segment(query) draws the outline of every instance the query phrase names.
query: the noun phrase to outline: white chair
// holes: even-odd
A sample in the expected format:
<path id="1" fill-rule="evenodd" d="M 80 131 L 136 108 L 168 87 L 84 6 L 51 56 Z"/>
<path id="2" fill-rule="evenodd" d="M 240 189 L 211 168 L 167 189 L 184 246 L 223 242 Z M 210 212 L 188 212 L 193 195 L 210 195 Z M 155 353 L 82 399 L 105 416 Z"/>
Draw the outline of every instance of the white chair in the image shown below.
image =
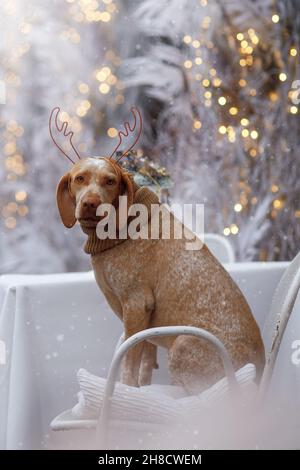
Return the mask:
<path id="1" fill-rule="evenodd" d="M 138 333 L 125 341 L 120 338 L 111 365 L 105 385 L 99 419 L 80 419 L 75 417 L 69 409 L 55 418 L 50 425 L 52 430 L 73 430 L 93 428 L 97 431 L 97 442 L 100 448 L 107 448 L 107 439 L 110 423 L 111 399 L 113 395 L 118 371 L 122 358 L 129 348 L 146 339 L 155 336 L 166 336 L 184 334 L 193 335 L 208 341 L 216 348 L 222 359 L 229 393 L 233 398 L 241 391 L 236 378 L 230 358 L 223 344 L 214 336 L 207 331 L 191 327 L 164 327 L 146 330 Z M 256 403 L 259 407 L 266 397 L 283 335 L 294 305 L 300 286 L 300 252 L 290 264 L 280 281 L 274 295 L 270 310 L 264 327 L 263 334 L 266 352 L 266 363 L 256 397 Z M 142 427 L 142 431 L 153 429 L 153 423 L 144 422 Z M 128 433 L 135 427 L 129 420 L 127 424 Z"/>
<path id="2" fill-rule="evenodd" d="M 260 385 L 259 393 L 260 401 L 263 400 L 267 392 L 272 376 L 283 336 L 297 297 L 300 287 L 300 252 L 299 254 L 293 259 L 281 278 L 275 291 L 269 313 L 265 322 L 262 334 L 264 341 L 266 356 L 266 362 Z"/>
<path id="3" fill-rule="evenodd" d="M 208 233 L 204 235 L 204 239 L 205 243 L 214 256 L 222 263 L 235 263 L 235 254 L 232 246 L 229 240 L 222 236 L 217 234 Z"/>

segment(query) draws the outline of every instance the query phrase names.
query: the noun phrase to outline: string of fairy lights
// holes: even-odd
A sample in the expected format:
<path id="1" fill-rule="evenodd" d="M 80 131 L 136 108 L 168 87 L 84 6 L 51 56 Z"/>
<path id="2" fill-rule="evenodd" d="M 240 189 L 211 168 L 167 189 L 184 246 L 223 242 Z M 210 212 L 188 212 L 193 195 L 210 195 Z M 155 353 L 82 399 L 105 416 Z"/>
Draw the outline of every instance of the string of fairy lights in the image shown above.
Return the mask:
<path id="1" fill-rule="evenodd" d="M 220 121 L 217 130 L 219 139 L 226 139 L 233 144 L 240 138 L 245 152 L 253 162 L 264 150 L 261 145 L 260 132 L 252 115 L 247 115 L 239 103 L 237 95 L 224 87 L 220 71 L 215 66 L 207 67 L 207 52 L 212 51 L 215 46 L 207 33 L 213 22 L 209 14 L 204 15 L 197 34 L 186 33 L 182 38 L 182 42 L 186 49 L 186 55 L 182 65 L 191 80 L 198 85 L 198 91 L 201 95 L 201 101 L 207 109 L 215 105 L 219 110 Z M 82 121 L 88 114 L 96 111 L 95 107 L 99 104 L 94 98 L 96 93 L 105 100 L 106 106 L 117 107 L 124 103 L 123 85 L 118 76 L 118 68 L 121 63 L 121 59 L 115 49 L 111 47 L 105 51 L 104 58 L 86 79 L 77 83 L 75 88 L 68 93 L 72 95 L 72 106 L 68 107 L 69 113 L 64 111 L 60 115 L 60 120 L 70 122 L 73 131 L 79 135 L 82 128 Z M 114 20 L 118 10 L 117 0 L 64 0 L 72 26 L 63 28 L 58 37 L 63 41 L 69 41 L 75 45 L 80 45 L 83 28 L 93 24 L 108 24 Z M 260 49 L 263 41 L 258 32 L 252 27 L 244 31 L 228 32 L 228 39 L 238 53 L 238 72 L 236 80 L 238 89 L 249 98 L 257 96 L 257 90 L 249 78 L 252 70 L 260 67 Z M 17 28 L 19 36 L 12 44 L 6 56 L 1 58 L 1 65 L 4 72 L 3 78 L 7 92 L 7 102 L 15 104 L 17 95 L 22 92 L 22 83 L 19 75 L 20 63 L 31 50 L 30 35 L 34 30 L 35 24 L 25 17 L 19 21 Z M 2 150 L 7 182 L 13 183 L 23 181 L 28 169 L 20 144 L 25 130 L 18 122 L 16 106 L 16 118 L 6 121 L 1 116 L 0 125 L 2 140 Z M 13 229 L 17 226 L 19 217 L 26 217 L 29 213 L 29 193 L 19 185 L 12 199 L 4 205 L 1 212 L 6 229 Z M 237 215 L 246 209 L 249 204 L 255 205 L 258 201 L 256 196 L 251 194 L 251 189 L 245 179 L 241 178 L 239 199 L 233 203 L 232 212 Z M 274 195 L 271 217 L 276 217 L 277 212 L 284 208 L 284 200 L 278 196 L 280 191 L 279 184 L 274 181 L 269 190 Z M 17 0 L 4 0 L 1 5 L 2 13 L 10 17 L 16 14 Z M 238 224 L 234 220 L 222 229 L 225 236 L 236 235 L 240 232 Z M 283 84 L 290 78 L 282 60 L 277 78 L 278 84 Z M 292 116 L 299 114 L 299 108 L 292 101 L 293 92 L 290 91 L 287 112 Z M 195 116 L 193 122 L 193 132 L 201 132 L 203 125 L 199 116 Z M 271 89 L 268 96 L 271 105 L 280 99 L 277 89 Z M 289 51 L 290 60 L 297 61 L 299 52 L 296 46 L 292 46 Z M 280 21 L 280 14 L 274 11 L 269 22 L 275 27 Z M 117 129 L 110 126 L 107 130 L 107 137 L 114 139 L 117 135 Z M 208 8 L 208 0 L 198 0 L 203 9 Z M 86 151 L 85 143 L 78 142 L 79 151 Z M 295 211 L 295 217 L 300 217 L 300 211 Z"/>
<path id="2" fill-rule="evenodd" d="M 239 105 L 237 97 L 229 90 L 223 88 L 222 80 L 216 68 L 207 66 L 206 51 L 212 50 L 214 46 L 207 33 L 212 24 L 212 18 L 207 14 L 203 18 L 197 35 L 185 34 L 182 40 L 190 57 L 184 60 L 183 65 L 191 81 L 199 82 L 198 92 L 202 94 L 201 101 L 206 108 L 210 108 L 214 103 L 219 109 L 218 115 L 222 117 L 218 127 L 218 134 L 220 139 L 225 139 L 234 144 L 239 137 L 242 142 L 245 153 L 252 159 L 257 158 L 264 150 L 260 144 L 260 135 L 259 130 L 255 125 L 255 116 L 245 115 L 244 110 Z M 245 31 L 229 32 L 228 42 L 239 55 L 238 61 L 239 69 L 237 75 L 237 85 L 246 96 L 257 97 L 257 89 L 250 82 L 248 78 L 252 70 L 261 69 L 261 62 L 260 53 L 256 53 L 262 42 L 258 32 L 253 27 Z M 257 204 L 258 200 L 256 196 L 250 196 L 251 190 L 246 180 L 241 179 L 239 200 L 234 203 L 233 210 L 237 215 L 247 208 L 249 203 L 253 205 Z M 274 197 L 272 204 L 271 217 L 275 218 L 278 211 L 284 207 L 284 198 Z M 239 234 L 239 226 L 235 222 L 224 227 L 223 232 L 225 236 L 235 235 Z M 292 89 L 288 95 L 290 101 L 287 112 L 293 115 L 298 115 L 299 109 L 293 102 L 293 93 Z M 288 80 L 288 72 L 284 69 L 283 60 L 280 64 L 281 69 L 278 73 L 277 81 L 282 84 Z M 193 122 L 193 132 L 201 132 L 203 124 L 197 115 Z M 275 103 L 280 98 L 277 90 L 269 90 L 269 96 L 270 104 Z M 270 24 L 277 25 L 280 20 L 279 14 L 274 12 L 270 19 Z M 298 51 L 296 47 L 290 47 L 289 54 L 291 59 L 297 60 Z M 275 195 L 279 192 L 279 184 L 272 184 L 269 191 Z M 204 8 L 208 7 L 208 0 L 200 0 L 200 5 Z M 295 217 L 300 217 L 300 211 L 295 211 Z"/>
<path id="3" fill-rule="evenodd" d="M 75 89 L 71 90 L 73 102 L 69 112 L 61 111 L 60 120 L 69 122 L 73 131 L 79 134 L 82 128 L 82 119 L 93 110 L 93 97 L 95 92 L 102 96 L 110 106 L 118 106 L 124 103 L 123 87 L 115 72 L 122 61 L 116 52 L 110 48 L 105 53 L 104 59 L 85 82 L 79 81 Z M 19 188 L 11 192 L 13 197 L 2 206 L 1 213 L 5 227 L 10 230 L 15 229 L 18 223 L 19 218 L 24 218 L 29 214 L 28 191 L 22 187 L 22 181 L 26 175 L 28 168 L 28 164 L 21 149 L 20 140 L 24 134 L 24 128 L 18 123 L 17 118 L 7 120 L 2 116 L 0 120 L 0 128 L 2 140 L 2 153 L 4 158 L 3 162 L 6 173 L 6 181 Z M 7 39 L 11 44 L 6 56 L 1 56 L 1 67 L 4 72 L 3 76 L 6 92 L 6 103 L 11 104 L 16 103 L 18 93 L 22 93 L 22 84 L 19 72 L 22 60 L 31 49 L 30 38 L 30 33 L 34 31 L 34 21 L 30 22 L 30 18 L 24 17 L 18 23 L 15 35 L 10 34 Z M 71 21 L 74 25 L 78 24 L 78 28 L 74 26 L 64 28 L 59 35 L 59 40 L 68 41 L 75 45 L 80 45 L 83 27 L 87 27 L 92 23 L 98 24 L 111 22 L 118 11 L 117 4 L 112 0 L 65 0 L 67 11 Z M 7 0 L 1 3 L 2 14 L 12 18 L 17 15 L 17 0 Z M 107 131 L 107 137 L 114 138 L 117 134 L 117 129 L 111 126 Z M 79 151 L 86 151 L 85 143 L 78 142 Z M 18 111 L 16 106 L 16 115 Z"/>

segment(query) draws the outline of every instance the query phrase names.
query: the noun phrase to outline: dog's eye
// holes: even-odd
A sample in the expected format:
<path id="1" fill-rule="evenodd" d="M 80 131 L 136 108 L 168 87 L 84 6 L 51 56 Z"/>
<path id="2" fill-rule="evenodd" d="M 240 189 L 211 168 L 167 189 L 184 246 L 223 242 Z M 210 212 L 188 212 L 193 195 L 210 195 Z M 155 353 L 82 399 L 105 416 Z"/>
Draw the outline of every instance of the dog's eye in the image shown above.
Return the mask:
<path id="1" fill-rule="evenodd" d="M 113 185 L 115 183 L 114 179 L 107 179 L 106 184 L 109 185 Z"/>
<path id="2" fill-rule="evenodd" d="M 77 177 L 76 175 L 75 181 L 78 183 L 83 183 L 84 181 L 84 177 L 82 175 L 78 175 Z"/>

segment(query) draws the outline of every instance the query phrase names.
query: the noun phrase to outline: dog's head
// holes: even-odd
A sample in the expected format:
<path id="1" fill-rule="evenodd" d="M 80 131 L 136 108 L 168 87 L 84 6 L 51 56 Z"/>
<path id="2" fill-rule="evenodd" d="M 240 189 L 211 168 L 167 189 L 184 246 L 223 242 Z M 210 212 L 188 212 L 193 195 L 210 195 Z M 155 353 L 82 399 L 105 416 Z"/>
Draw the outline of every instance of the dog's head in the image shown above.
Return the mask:
<path id="1" fill-rule="evenodd" d="M 59 211 L 63 224 L 69 228 L 73 227 L 77 220 L 82 223 L 92 228 L 96 226 L 100 219 L 96 214 L 98 206 L 104 203 L 111 204 L 117 209 L 120 195 L 126 195 L 128 208 L 133 202 L 133 183 L 129 175 L 121 168 L 119 164 L 108 158 L 93 158 L 80 159 L 61 179 L 57 187 L 57 203 Z"/>

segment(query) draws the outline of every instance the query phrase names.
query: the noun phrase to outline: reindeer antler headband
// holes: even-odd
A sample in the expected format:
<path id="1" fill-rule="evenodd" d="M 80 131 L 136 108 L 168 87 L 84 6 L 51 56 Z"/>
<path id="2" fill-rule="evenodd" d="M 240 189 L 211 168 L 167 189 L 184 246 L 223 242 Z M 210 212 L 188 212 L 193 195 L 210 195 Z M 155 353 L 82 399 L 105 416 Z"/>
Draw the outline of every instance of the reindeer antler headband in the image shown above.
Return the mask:
<path id="1" fill-rule="evenodd" d="M 68 131 L 68 124 L 65 120 L 61 125 L 58 122 L 58 118 L 60 111 L 60 107 L 55 107 L 51 112 L 49 120 L 49 130 L 51 138 L 54 143 L 66 158 L 74 164 L 75 164 L 74 160 L 69 156 L 57 142 L 53 134 L 52 127 L 53 129 L 53 123 L 57 132 L 68 139 L 71 147 L 80 161 L 81 157 L 74 145 L 72 140 L 74 135 L 74 131 Z M 142 117 L 140 111 L 135 107 L 130 108 L 134 119 L 133 125 L 126 121 L 124 123 L 124 131 L 120 130 L 118 133 L 119 142 L 109 157 L 110 161 L 114 155 L 117 151 L 121 145 L 123 141 L 123 137 L 127 137 L 137 129 L 138 129 L 137 134 L 134 141 L 132 145 L 125 150 L 114 162 L 118 162 L 135 146 L 139 139 L 142 131 Z"/>

